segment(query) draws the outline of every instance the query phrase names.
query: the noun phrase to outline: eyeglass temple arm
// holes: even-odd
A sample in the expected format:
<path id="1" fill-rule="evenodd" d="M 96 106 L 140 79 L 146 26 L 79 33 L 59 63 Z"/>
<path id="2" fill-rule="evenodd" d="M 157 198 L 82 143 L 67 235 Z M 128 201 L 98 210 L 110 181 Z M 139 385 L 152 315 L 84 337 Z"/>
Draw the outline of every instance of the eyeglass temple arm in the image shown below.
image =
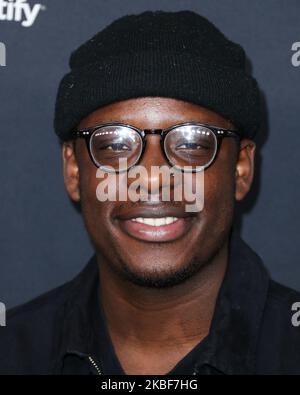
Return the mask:
<path id="1" fill-rule="evenodd" d="M 217 135 L 218 136 L 223 137 L 221 136 L 229 137 L 233 137 L 239 139 L 241 139 L 241 137 L 236 131 L 232 131 L 228 129 L 211 128 Z"/>

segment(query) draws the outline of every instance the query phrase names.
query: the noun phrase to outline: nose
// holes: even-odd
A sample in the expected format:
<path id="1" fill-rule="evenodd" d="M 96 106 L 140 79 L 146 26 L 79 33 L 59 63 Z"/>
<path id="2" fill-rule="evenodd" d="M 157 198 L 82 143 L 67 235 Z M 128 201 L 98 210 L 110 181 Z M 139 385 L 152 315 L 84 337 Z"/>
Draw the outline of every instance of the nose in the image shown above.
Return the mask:
<path id="1" fill-rule="evenodd" d="M 138 165 L 143 167 L 143 171 L 139 174 L 139 182 L 141 193 L 146 193 L 154 198 L 153 194 L 160 199 L 161 199 L 163 191 L 168 188 L 170 191 L 174 186 L 174 182 L 173 178 L 170 174 L 170 165 L 167 160 L 162 150 L 159 135 L 152 135 L 150 134 L 145 136 L 145 148 L 142 156 L 138 164 Z M 163 166 L 163 169 L 159 169 L 159 168 Z"/>

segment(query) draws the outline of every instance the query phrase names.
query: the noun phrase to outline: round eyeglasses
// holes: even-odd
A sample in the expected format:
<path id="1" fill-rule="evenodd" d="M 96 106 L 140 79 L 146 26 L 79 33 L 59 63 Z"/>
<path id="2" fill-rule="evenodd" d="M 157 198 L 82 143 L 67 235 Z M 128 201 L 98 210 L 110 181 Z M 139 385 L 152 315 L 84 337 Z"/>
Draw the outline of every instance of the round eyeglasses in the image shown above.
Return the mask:
<path id="1" fill-rule="evenodd" d="M 233 137 L 240 140 L 240 136 L 235 131 L 205 124 L 193 122 L 188 122 L 174 125 L 166 129 L 142 129 L 126 124 L 113 122 L 97 125 L 90 128 L 73 131 L 74 138 L 84 138 L 86 141 L 88 152 L 94 164 L 103 170 L 109 172 L 113 171 L 118 172 L 126 171 L 138 163 L 144 151 L 146 143 L 145 138 L 146 134 L 156 134 L 160 135 L 160 140 L 161 148 L 169 164 L 182 171 L 195 172 L 203 170 L 209 167 L 215 159 L 223 137 Z M 124 165 L 120 167 L 120 162 Z"/>

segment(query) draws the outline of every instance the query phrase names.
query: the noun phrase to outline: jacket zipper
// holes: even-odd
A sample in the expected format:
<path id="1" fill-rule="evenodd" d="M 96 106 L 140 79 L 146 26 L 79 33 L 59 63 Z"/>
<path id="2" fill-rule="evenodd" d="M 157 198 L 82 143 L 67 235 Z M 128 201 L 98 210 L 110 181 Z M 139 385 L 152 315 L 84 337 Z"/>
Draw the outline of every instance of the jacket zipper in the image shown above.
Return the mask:
<path id="1" fill-rule="evenodd" d="M 91 356 L 88 356 L 88 358 L 91 364 L 96 371 L 98 375 L 102 375 L 101 369 L 99 367 L 95 361 Z"/>
<path id="2" fill-rule="evenodd" d="M 88 356 L 88 358 L 91 364 L 96 371 L 98 375 L 102 375 L 102 371 L 101 370 L 95 361 L 91 356 Z M 195 375 L 199 374 L 198 373 L 196 369 L 194 369 L 192 374 Z"/>

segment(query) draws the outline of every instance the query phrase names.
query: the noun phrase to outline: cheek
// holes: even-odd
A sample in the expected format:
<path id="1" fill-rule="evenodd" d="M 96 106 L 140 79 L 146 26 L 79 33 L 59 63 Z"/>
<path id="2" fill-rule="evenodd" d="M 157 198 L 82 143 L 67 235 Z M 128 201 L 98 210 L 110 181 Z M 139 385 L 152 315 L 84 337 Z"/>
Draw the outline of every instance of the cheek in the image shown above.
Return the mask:
<path id="1" fill-rule="evenodd" d="M 80 181 L 81 211 L 86 228 L 91 240 L 97 249 L 102 247 L 101 243 L 107 240 L 108 235 L 109 217 L 111 202 L 102 202 L 97 199 L 97 193 L 96 195 L 97 188 L 101 180 L 96 177 L 97 169 L 94 165 L 86 161 L 81 164 L 79 173 Z"/>
<path id="2" fill-rule="evenodd" d="M 220 215 L 220 212 L 225 212 L 232 209 L 234 202 L 234 194 L 235 190 L 234 177 L 228 174 L 216 178 L 210 179 L 207 176 L 207 180 L 205 183 L 205 196 L 204 207 L 208 207 L 210 211 L 216 215 Z"/>
<path id="3" fill-rule="evenodd" d="M 99 224 L 104 221 L 105 206 L 105 202 L 103 203 L 98 201 L 96 193 L 97 187 L 100 181 L 97 177 L 97 167 L 93 163 L 90 158 L 84 141 L 79 141 L 77 148 L 77 156 L 79 171 L 79 185 L 80 193 L 81 209 L 83 217 L 87 227 L 88 231 L 95 229 Z"/>
<path id="4" fill-rule="evenodd" d="M 204 215 L 212 227 L 225 230 L 231 225 L 234 211 L 235 193 L 235 167 L 234 162 L 220 158 L 220 160 L 214 164 L 217 166 L 213 166 L 206 171 L 204 182 L 204 186 L 205 190 L 204 195 Z"/>

